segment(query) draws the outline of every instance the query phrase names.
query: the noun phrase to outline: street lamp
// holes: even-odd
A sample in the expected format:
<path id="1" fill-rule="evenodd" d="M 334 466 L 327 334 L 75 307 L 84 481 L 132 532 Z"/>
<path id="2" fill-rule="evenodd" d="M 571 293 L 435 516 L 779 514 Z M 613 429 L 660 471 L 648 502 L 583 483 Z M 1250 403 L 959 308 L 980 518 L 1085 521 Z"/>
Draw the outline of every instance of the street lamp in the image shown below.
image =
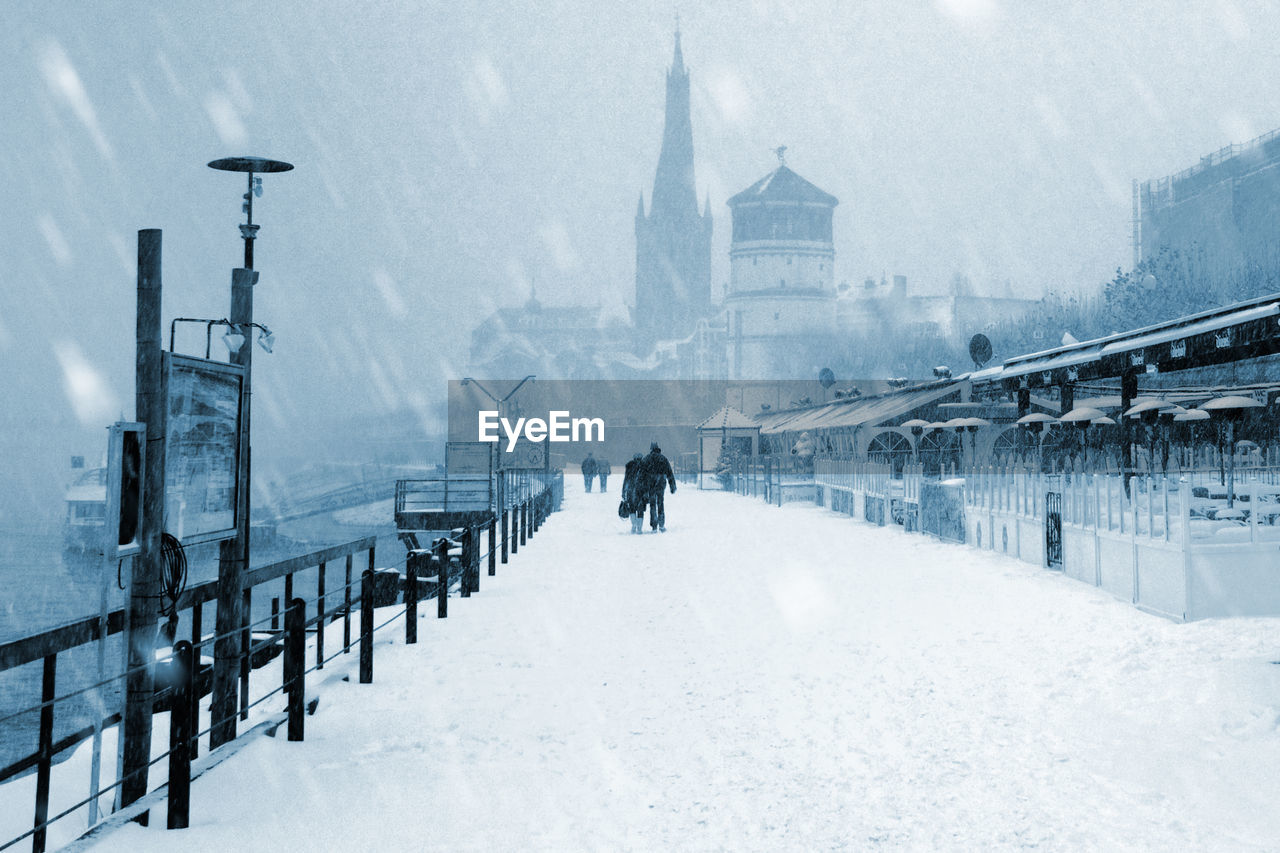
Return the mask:
<path id="1" fill-rule="evenodd" d="M 216 170 L 247 173 L 247 191 L 243 197 L 242 211 L 247 215 L 246 223 L 239 225 L 245 243 L 244 256 L 244 268 L 253 270 L 253 244 L 260 226 L 252 222 L 253 198 L 262 196 L 262 182 L 256 173 L 273 173 L 291 171 L 295 166 L 286 162 L 256 157 L 231 157 L 218 159 L 208 163 L 209 167 Z"/>

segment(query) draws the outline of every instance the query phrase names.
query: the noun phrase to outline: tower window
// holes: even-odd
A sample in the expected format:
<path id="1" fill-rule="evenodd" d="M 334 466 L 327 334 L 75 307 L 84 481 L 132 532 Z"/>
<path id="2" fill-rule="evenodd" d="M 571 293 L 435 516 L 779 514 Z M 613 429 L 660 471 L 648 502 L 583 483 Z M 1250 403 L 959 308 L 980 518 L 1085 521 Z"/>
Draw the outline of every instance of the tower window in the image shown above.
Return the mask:
<path id="1" fill-rule="evenodd" d="M 754 257 L 753 258 L 753 266 L 757 266 L 758 264 L 758 258 Z"/>
<path id="2" fill-rule="evenodd" d="M 787 264 L 790 265 L 792 264 L 792 259 L 793 258 L 789 257 L 787 259 Z"/>
<path id="3" fill-rule="evenodd" d="M 780 287 L 785 289 L 786 283 L 785 279 L 780 279 Z"/>
<path id="4" fill-rule="evenodd" d="M 775 312 L 774 317 L 775 321 L 780 319 L 780 312 Z"/>
<path id="5" fill-rule="evenodd" d="M 824 268 L 824 264 L 820 263 L 819 268 L 819 269 L 821 272 Z"/>

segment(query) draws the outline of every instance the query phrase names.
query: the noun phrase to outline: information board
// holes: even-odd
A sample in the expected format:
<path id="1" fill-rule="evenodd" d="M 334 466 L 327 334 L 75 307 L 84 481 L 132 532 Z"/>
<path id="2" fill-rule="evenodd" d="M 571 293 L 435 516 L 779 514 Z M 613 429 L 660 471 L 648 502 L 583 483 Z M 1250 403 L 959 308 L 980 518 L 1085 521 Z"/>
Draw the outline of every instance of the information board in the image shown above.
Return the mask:
<path id="1" fill-rule="evenodd" d="M 236 532 L 237 477 L 243 373 L 241 366 L 165 353 L 166 404 L 165 487 L 165 530 L 187 545 L 233 538 Z"/>

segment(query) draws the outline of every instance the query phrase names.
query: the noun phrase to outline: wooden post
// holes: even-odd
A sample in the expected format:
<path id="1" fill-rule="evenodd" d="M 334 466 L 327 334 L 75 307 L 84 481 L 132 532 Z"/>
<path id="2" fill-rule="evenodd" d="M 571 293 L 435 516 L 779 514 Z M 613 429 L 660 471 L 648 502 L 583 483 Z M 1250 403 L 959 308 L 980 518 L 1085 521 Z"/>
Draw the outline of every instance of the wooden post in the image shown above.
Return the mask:
<path id="1" fill-rule="evenodd" d="M 521 547 L 525 546 L 528 526 L 528 505 L 527 500 L 521 503 L 519 513 L 519 524 L 520 528 L 519 535 L 519 540 Z"/>
<path id="2" fill-rule="evenodd" d="M 45 657 L 43 662 L 42 703 L 40 714 L 38 740 L 38 758 L 33 843 L 33 852 L 40 853 L 46 848 L 46 829 L 44 825 L 48 819 L 49 794 L 53 749 L 53 721 L 56 678 L 56 653 Z"/>
<path id="3" fill-rule="evenodd" d="M 213 728 L 210 735 L 211 746 L 216 747 L 236 737 L 237 681 L 236 676 L 239 669 L 241 686 L 248 681 L 241 662 L 247 662 L 248 651 L 243 642 L 244 631 L 237 631 L 247 625 L 247 614 L 241 614 L 244 579 L 249 563 L 250 493 L 250 416 L 252 347 L 250 343 L 251 329 L 246 326 L 246 338 L 242 345 L 231 357 L 231 362 L 244 367 L 239 433 L 239 447 L 236 480 L 236 537 L 220 542 L 216 621 L 212 702 Z M 253 288 L 258 276 L 252 269 L 234 269 L 232 273 L 230 321 L 237 324 L 253 323 Z"/>
<path id="4" fill-rule="evenodd" d="M 189 827 L 191 744 L 193 729 L 191 711 L 195 667 L 192 643 L 181 641 L 174 645 L 172 664 L 175 674 L 171 703 L 168 776 L 167 829 L 180 829 Z"/>
<path id="5" fill-rule="evenodd" d="M 491 519 L 488 525 L 488 574 L 492 577 L 496 575 L 496 553 L 497 549 L 496 532 L 497 528 L 496 519 Z"/>
<path id="6" fill-rule="evenodd" d="M 510 522 L 510 514 L 505 505 L 501 510 L 500 533 L 501 531 L 501 553 L 500 558 L 503 565 L 507 564 L 509 559 L 508 552 L 508 545 Z"/>
<path id="7" fill-rule="evenodd" d="M 316 653 L 316 669 L 323 669 L 324 662 L 325 591 L 325 576 L 327 565 L 326 561 L 319 564 L 317 599 L 316 623 L 316 636 L 317 640 Z"/>
<path id="8" fill-rule="evenodd" d="M 290 601 L 285 618 L 285 640 L 283 669 L 285 693 L 287 697 L 288 723 L 288 741 L 304 741 L 305 669 L 305 626 L 306 620 L 305 601 L 299 597 Z M 362 658 L 361 682 L 365 683 Z"/>
<path id="9" fill-rule="evenodd" d="M 193 668 L 192 675 L 194 680 L 201 670 L 202 626 L 203 603 L 193 606 L 191 615 L 192 627 L 191 633 L 192 637 Z M 190 694 L 190 706 L 189 711 L 193 736 L 189 740 L 189 754 L 191 761 L 199 757 L 199 738 L 194 736 L 200 729 L 199 722 L 199 692 L 193 685 Z"/>
<path id="10" fill-rule="evenodd" d="M 251 650 L 252 644 L 250 622 L 252 591 L 252 587 L 247 587 L 243 590 L 240 614 L 241 623 L 239 669 L 240 678 L 239 699 L 239 719 L 246 722 L 248 718 L 249 692 L 249 685 L 251 666 Z"/>
<path id="11" fill-rule="evenodd" d="M 147 792 L 152 732 L 155 639 L 163 568 L 162 538 L 164 509 L 165 423 L 166 404 L 162 371 L 161 272 L 161 232 L 158 228 L 138 231 L 135 405 L 137 420 L 147 423 L 147 444 L 143 507 L 140 535 L 141 551 L 132 561 L 127 637 L 127 660 L 126 699 L 121 739 L 119 804 L 123 807 L 141 798 Z M 137 820 L 145 825 L 148 817 L 145 813 Z"/>
<path id="12" fill-rule="evenodd" d="M 462 581 L 458 586 L 461 590 L 463 598 L 471 598 L 471 528 L 463 528 L 454 532 L 462 544 Z"/>
<path id="13" fill-rule="evenodd" d="M 279 605 L 280 601 L 279 597 L 272 597 L 271 602 L 271 614 L 270 627 L 273 632 L 279 630 Z"/>
<path id="14" fill-rule="evenodd" d="M 431 558 L 431 569 L 437 580 L 437 616 L 442 619 L 447 618 L 448 604 L 448 586 L 447 571 L 448 561 L 446 544 L 436 549 Z"/>
<path id="15" fill-rule="evenodd" d="M 366 569 L 362 576 L 360 634 L 359 663 L 359 684 L 371 683 L 373 679 L 373 650 L 372 645 L 373 621 L 374 573 L 372 569 Z"/>
<path id="16" fill-rule="evenodd" d="M 353 554 L 347 554 L 345 562 L 344 585 L 344 595 L 343 638 L 344 654 L 349 654 L 351 644 L 351 594 L 353 559 Z"/>
<path id="17" fill-rule="evenodd" d="M 405 627 L 405 644 L 417 644 L 417 627 L 418 579 L 418 567 L 423 558 L 423 552 L 415 550 L 409 553 L 406 563 L 406 570 L 404 600 L 406 612 Z"/>
<path id="18" fill-rule="evenodd" d="M 519 526 L 520 510 L 519 505 L 512 505 L 510 512 L 510 521 L 511 525 L 510 538 L 510 551 L 513 556 L 518 553 L 520 541 L 519 530 Z"/>

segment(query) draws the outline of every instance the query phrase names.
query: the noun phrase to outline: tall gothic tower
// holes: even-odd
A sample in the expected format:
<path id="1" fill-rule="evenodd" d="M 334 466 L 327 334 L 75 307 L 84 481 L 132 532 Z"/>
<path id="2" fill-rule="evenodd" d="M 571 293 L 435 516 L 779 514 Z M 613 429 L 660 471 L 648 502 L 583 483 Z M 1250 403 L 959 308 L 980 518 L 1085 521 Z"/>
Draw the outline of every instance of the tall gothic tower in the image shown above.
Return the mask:
<path id="1" fill-rule="evenodd" d="M 688 337 L 697 321 L 711 312 L 711 289 L 710 284 L 712 220 L 709 197 L 700 215 L 696 196 L 688 69 L 684 68 L 679 31 L 677 27 L 673 61 L 666 78 L 666 109 L 663 141 L 647 216 L 642 193 L 635 222 L 637 256 L 636 273 L 636 324 L 638 348 L 646 353 L 656 340 Z"/>

